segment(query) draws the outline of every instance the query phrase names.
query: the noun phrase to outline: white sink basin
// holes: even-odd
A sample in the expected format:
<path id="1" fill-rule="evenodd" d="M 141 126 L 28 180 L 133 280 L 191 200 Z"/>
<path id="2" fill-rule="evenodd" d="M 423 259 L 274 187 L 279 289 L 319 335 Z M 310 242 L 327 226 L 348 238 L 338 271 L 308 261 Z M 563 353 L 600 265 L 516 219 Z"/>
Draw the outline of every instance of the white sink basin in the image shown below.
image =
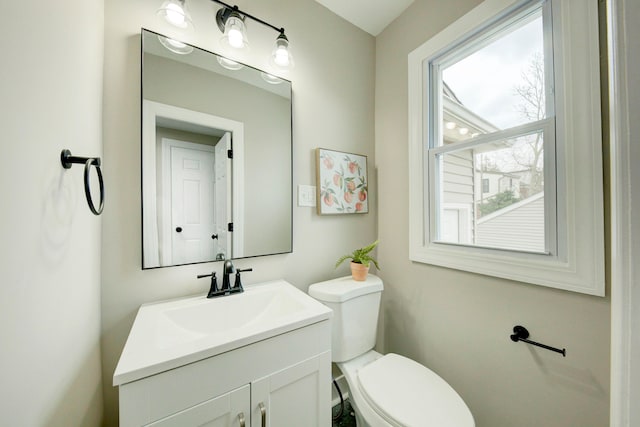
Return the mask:
<path id="1" fill-rule="evenodd" d="M 114 385 L 119 385 L 218 354 L 295 329 L 330 318 L 331 310 L 285 281 L 280 280 L 246 287 L 244 293 L 210 299 L 200 296 L 142 305 L 139 310 L 122 353 L 114 374 Z"/>

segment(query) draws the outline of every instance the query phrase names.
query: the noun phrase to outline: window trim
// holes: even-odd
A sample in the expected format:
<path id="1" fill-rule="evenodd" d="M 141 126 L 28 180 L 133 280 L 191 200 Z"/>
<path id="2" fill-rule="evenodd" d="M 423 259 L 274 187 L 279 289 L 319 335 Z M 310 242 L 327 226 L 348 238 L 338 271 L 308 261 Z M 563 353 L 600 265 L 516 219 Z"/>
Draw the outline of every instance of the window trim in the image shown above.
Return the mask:
<path id="1" fill-rule="evenodd" d="M 556 156 L 558 180 L 557 207 L 557 253 L 549 255 L 454 245 L 434 242 L 430 233 L 429 199 L 432 193 L 429 189 L 430 160 L 425 142 L 430 130 L 428 121 L 430 104 L 428 98 L 421 95 L 432 89 L 425 68 L 431 58 L 437 57 L 444 49 L 472 36 L 468 28 L 478 28 L 530 2 L 515 0 L 486 0 L 409 54 L 408 61 L 409 141 L 409 166 L 410 260 L 592 295 L 604 296 L 604 230 L 598 32 L 592 30 L 598 27 L 597 2 L 586 2 L 578 0 L 551 0 L 554 51 L 555 93 L 560 95 L 555 99 L 556 127 Z"/>

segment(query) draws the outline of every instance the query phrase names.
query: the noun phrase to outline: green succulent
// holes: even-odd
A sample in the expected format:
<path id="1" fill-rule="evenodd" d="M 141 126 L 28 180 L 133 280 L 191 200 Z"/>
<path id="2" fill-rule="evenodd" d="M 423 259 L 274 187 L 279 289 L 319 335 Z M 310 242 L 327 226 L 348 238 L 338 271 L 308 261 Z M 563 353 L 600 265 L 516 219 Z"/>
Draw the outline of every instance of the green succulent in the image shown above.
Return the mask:
<path id="1" fill-rule="evenodd" d="M 373 262 L 377 269 L 380 270 L 380 268 L 376 260 L 368 254 L 376 247 L 379 242 L 377 239 L 376 241 L 369 245 L 355 250 L 350 254 L 344 255 L 337 260 L 335 267 L 336 268 L 346 260 L 351 258 L 352 262 L 361 264 L 369 268 L 370 262 Z"/>

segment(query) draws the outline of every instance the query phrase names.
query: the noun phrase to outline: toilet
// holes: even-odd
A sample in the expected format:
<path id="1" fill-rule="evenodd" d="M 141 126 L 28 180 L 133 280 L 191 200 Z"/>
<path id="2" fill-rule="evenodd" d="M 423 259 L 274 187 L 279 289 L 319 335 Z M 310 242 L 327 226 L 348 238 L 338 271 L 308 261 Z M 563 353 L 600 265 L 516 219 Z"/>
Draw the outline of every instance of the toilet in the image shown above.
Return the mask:
<path id="1" fill-rule="evenodd" d="M 375 344 L 379 307 L 383 286 L 382 279 L 369 274 L 365 282 L 355 281 L 350 276 L 314 284 L 309 287 L 308 294 L 333 309 L 332 328 L 332 359 L 344 375 L 349 386 L 350 402 L 356 413 L 356 423 L 360 427 L 475 427 L 474 419 L 467 405 L 449 384 L 428 368 L 408 358 L 395 354 L 383 355 L 373 350 Z"/>

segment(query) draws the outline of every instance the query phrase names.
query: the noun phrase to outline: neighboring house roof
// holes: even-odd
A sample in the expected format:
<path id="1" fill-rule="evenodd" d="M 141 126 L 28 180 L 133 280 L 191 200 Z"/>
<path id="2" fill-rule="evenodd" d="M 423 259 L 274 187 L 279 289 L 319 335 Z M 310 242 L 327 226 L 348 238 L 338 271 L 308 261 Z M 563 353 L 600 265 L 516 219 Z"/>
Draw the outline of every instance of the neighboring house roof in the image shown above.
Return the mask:
<path id="1" fill-rule="evenodd" d="M 479 224 L 490 221 L 499 217 L 518 210 L 544 197 L 544 192 L 539 192 L 532 196 L 518 202 L 505 207 L 480 218 L 476 221 Z"/>
<path id="2" fill-rule="evenodd" d="M 543 193 L 538 193 L 533 196 L 487 215 L 477 221 L 475 237 L 477 245 L 497 248 L 536 252 L 541 253 L 545 251 L 544 212 L 544 206 Z"/>

